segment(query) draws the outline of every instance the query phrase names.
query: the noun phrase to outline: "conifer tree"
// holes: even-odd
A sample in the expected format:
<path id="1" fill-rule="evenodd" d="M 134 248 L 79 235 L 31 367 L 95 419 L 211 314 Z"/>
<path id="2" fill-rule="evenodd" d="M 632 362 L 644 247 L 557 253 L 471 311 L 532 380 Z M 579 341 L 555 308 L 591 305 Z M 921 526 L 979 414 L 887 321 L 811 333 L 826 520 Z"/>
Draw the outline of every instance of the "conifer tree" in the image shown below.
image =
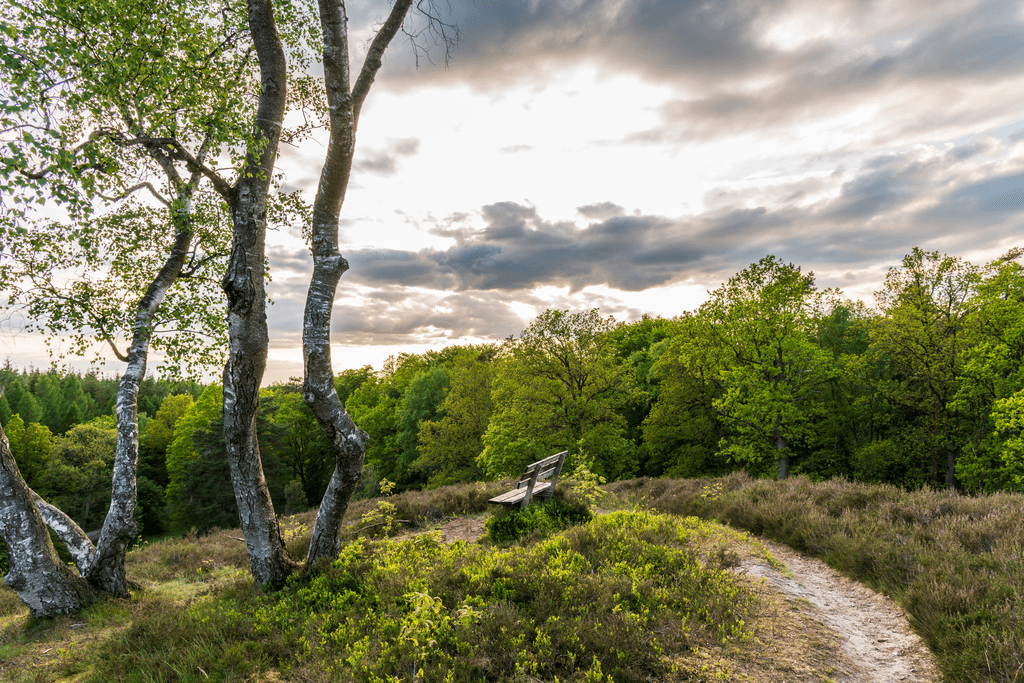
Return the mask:
<path id="1" fill-rule="evenodd" d="M 26 424 L 31 423 L 40 423 L 44 412 L 35 398 L 30 392 L 26 391 L 22 393 L 21 398 L 15 408 L 15 413 L 19 415 Z"/>
<path id="2" fill-rule="evenodd" d="M 64 405 L 60 385 L 54 373 L 47 373 L 40 376 L 34 387 L 33 392 L 41 410 L 41 418 L 37 421 L 49 428 L 53 433 L 63 433 Z"/>
<path id="3" fill-rule="evenodd" d="M 68 374 L 64 379 L 62 386 L 63 409 L 60 429 L 60 433 L 64 433 L 73 426 L 83 422 L 88 409 L 88 402 L 83 390 L 81 381 L 76 374 Z"/>

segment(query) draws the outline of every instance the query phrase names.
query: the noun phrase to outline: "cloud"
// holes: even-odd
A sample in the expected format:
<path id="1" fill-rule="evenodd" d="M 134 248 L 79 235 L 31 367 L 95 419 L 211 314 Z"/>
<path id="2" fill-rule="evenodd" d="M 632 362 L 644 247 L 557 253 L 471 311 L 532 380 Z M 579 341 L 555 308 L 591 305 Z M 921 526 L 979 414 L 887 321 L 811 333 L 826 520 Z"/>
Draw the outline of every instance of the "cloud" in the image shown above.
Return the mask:
<path id="1" fill-rule="evenodd" d="M 600 203 L 577 207 L 577 212 L 586 218 L 591 219 L 604 219 L 621 216 L 625 214 L 624 208 L 612 202 L 605 201 Z"/>
<path id="2" fill-rule="evenodd" d="M 353 164 L 353 170 L 359 172 L 367 172 L 382 175 L 395 175 L 399 169 L 399 161 L 401 157 L 413 156 L 419 152 L 420 141 L 416 137 L 391 141 L 385 149 L 361 148 L 357 147 L 356 157 Z"/>
<path id="3" fill-rule="evenodd" d="M 332 324 L 334 342 L 353 346 L 461 343 L 461 339 L 498 339 L 519 333 L 529 322 L 526 311 L 551 307 L 580 308 L 599 307 L 623 320 L 661 311 L 625 305 L 614 293 L 634 293 L 677 284 L 693 284 L 710 289 L 769 253 L 816 273 L 819 286 L 858 286 L 866 272 L 884 276 L 884 264 L 895 265 L 914 245 L 964 256 L 973 253 L 1003 253 L 1024 225 L 1024 156 L 1012 144 L 983 135 L 949 147 L 916 146 L 867 158 L 857 166 L 800 178 L 788 176 L 752 187 L 723 187 L 710 192 L 703 212 L 685 216 L 631 215 L 611 199 L 577 207 L 581 222 L 548 220 L 535 207 L 510 201 L 498 202 L 443 218 L 424 221 L 432 233 L 455 241 L 447 248 L 413 250 L 374 248 L 346 252 L 351 268 L 342 279 Z M 274 278 L 269 290 L 277 303 L 270 311 L 273 343 L 298 345 L 310 263 L 308 255 L 279 248 L 269 253 Z"/>
<path id="4" fill-rule="evenodd" d="M 569 287 L 573 292 L 590 285 L 604 285 L 628 291 L 637 291 L 674 281 L 689 269 L 702 270 L 698 264 L 710 257 L 715 242 L 737 233 L 749 234 L 757 223 L 765 223 L 765 209 L 735 210 L 696 219 L 672 219 L 656 216 L 621 216 L 610 202 L 604 208 L 607 218 L 584 228 L 570 222 L 549 222 L 538 216 L 535 208 L 511 202 L 502 202 L 483 207 L 480 212 L 487 226 L 474 232 L 464 231 L 460 242 L 447 250 L 430 249 L 413 252 L 388 249 L 368 249 L 350 253 L 351 279 L 365 285 L 399 284 L 404 286 L 457 291 L 490 290 L 519 291 L 544 286 Z"/>
<path id="5" fill-rule="evenodd" d="M 460 292 L 456 293 L 412 291 L 399 286 L 390 286 L 378 290 L 363 292 L 360 302 L 335 305 L 332 328 L 332 340 L 336 343 L 355 345 L 382 345 L 408 343 L 409 338 L 416 338 L 418 343 L 452 340 L 453 344 L 462 338 L 500 339 L 520 332 L 526 324 L 509 306 L 506 297 L 500 292 Z"/>
<path id="6" fill-rule="evenodd" d="M 763 2 L 707 3 L 700 0 L 505 0 L 498 2 L 454 5 L 446 20 L 459 26 L 459 45 L 442 71 L 443 60 L 415 60 L 408 44 L 396 46 L 384 78 L 390 86 L 407 86 L 424 81 L 457 78 L 484 90 L 506 87 L 510 82 L 542 78 L 553 69 L 586 62 L 599 62 L 605 70 L 639 73 L 653 80 L 672 81 L 682 78 L 708 82 L 762 68 L 781 59 L 778 50 L 760 44 L 756 37 L 765 18 L 787 6 L 782 0 Z M 422 18 L 412 17 L 412 25 L 425 26 Z"/>
<path id="7" fill-rule="evenodd" d="M 516 297 L 539 287 L 566 287 L 573 293 L 594 285 L 632 292 L 683 282 L 714 284 L 768 253 L 821 269 L 865 267 L 880 260 L 897 260 L 913 246 L 930 244 L 959 253 L 989 246 L 996 249 L 1008 230 L 1018 230 L 1024 208 L 1024 159 L 1004 159 L 1005 143 L 985 136 L 945 149 L 917 147 L 867 158 L 857 169 L 752 188 L 724 189 L 711 193 L 706 211 L 690 216 L 625 215 L 623 208 L 610 200 L 577 208 L 586 223 L 547 220 L 533 207 L 510 201 L 483 206 L 478 213 L 484 225 L 473 227 L 467 217 L 432 232 L 455 238 L 456 244 L 446 249 L 364 249 L 350 253 L 350 279 L 366 287 L 396 286 L 459 292 L 505 291 Z"/>

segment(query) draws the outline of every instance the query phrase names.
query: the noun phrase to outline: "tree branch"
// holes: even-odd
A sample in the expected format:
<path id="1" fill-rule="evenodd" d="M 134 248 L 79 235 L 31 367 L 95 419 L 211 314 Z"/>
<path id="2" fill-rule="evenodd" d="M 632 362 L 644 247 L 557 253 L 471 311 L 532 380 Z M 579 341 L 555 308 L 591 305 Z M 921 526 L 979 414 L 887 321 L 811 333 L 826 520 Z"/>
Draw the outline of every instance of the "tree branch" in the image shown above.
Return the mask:
<path id="1" fill-rule="evenodd" d="M 352 92 L 353 104 L 353 126 L 357 127 L 361 107 L 382 64 L 382 57 L 389 44 L 401 27 L 413 0 L 397 0 L 394 5 L 389 16 L 377 33 L 372 42 Z"/>
<path id="2" fill-rule="evenodd" d="M 116 346 L 111 338 L 107 338 L 106 340 L 118 360 L 127 363 L 129 360 L 128 356 L 120 352 Z"/>
<path id="3" fill-rule="evenodd" d="M 84 575 L 92 563 L 95 551 L 93 544 L 84 531 L 67 515 L 62 511 L 46 501 L 33 490 L 29 489 L 33 499 L 46 525 L 55 532 L 71 554 L 79 571 L 80 575 Z"/>
<path id="4" fill-rule="evenodd" d="M 161 203 L 166 206 L 170 207 L 170 202 L 160 194 L 152 184 L 148 182 L 142 182 L 128 188 L 119 195 L 112 197 L 99 193 L 99 196 L 109 201 L 119 202 L 140 189 L 148 189 L 151 194 Z"/>

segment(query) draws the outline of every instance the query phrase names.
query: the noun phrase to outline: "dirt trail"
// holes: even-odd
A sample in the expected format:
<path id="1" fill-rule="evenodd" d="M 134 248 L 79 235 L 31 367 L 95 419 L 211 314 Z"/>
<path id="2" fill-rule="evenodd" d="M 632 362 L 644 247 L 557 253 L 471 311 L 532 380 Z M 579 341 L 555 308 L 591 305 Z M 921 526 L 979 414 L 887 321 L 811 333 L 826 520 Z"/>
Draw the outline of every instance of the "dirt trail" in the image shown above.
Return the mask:
<path id="1" fill-rule="evenodd" d="M 742 570 L 749 575 L 763 578 L 791 602 L 805 600 L 808 613 L 836 633 L 842 641 L 842 650 L 850 661 L 842 669 L 845 675 L 840 679 L 852 683 L 929 683 L 940 680 L 933 657 L 921 640 L 910 628 L 903 610 L 891 600 L 856 582 L 845 577 L 821 561 L 801 555 L 784 545 L 764 540 L 765 545 L 775 559 L 785 565 L 785 572 L 769 566 L 766 562 L 748 559 L 742 565 Z"/>
<path id="2" fill-rule="evenodd" d="M 790 603 L 803 602 L 802 611 L 823 624 L 840 638 L 846 661 L 837 663 L 838 680 L 848 683 L 931 683 L 940 680 L 933 656 L 920 639 L 910 628 L 903 610 L 891 600 L 856 582 L 845 577 L 821 561 L 804 556 L 779 543 L 763 540 L 773 557 L 784 565 L 784 570 L 775 569 L 762 560 L 748 558 L 741 563 L 740 571 L 750 576 L 762 578 Z M 483 520 L 473 518 L 454 518 L 439 528 L 447 542 L 462 540 L 474 542 L 484 534 Z"/>

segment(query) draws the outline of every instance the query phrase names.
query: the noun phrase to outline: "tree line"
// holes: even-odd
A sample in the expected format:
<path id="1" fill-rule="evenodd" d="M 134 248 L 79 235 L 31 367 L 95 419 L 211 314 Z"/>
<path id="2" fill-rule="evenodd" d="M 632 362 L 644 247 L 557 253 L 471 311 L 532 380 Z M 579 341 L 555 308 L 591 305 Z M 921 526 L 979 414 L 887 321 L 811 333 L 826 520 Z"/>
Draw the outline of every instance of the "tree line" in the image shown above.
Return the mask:
<path id="1" fill-rule="evenodd" d="M 974 491 L 1017 490 L 1024 484 L 1024 274 L 1013 253 L 981 268 L 955 257 L 916 249 L 888 273 L 875 308 L 816 287 L 813 274 L 769 256 L 729 278 L 697 311 L 672 319 L 649 317 L 623 324 L 599 313 L 547 310 L 518 336 L 493 344 L 459 346 L 390 358 L 379 371 L 368 366 L 338 373 L 333 386 L 351 417 L 371 436 L 357 495 L 373 495 L 384 478 L 406 490 L 515 475 L 528 463 L 560 450 L 569 450 L 570 468 L 581 463 L 610 481 L 639 476 L 699 477 L 741 470 L 760 476 L 803 474 L 818 479 L 836 477 L 915 488 L 925 485 Z M 88 529 L 102 521 L 109 498 L 116 429 L 111 413 L 116 380 L 38 372 L 17 374 L 9 366 L 0 371 L 7 393 L 0 400 L 0 419 L 27 484 Z M 140 391 L 139 517 L 145 534 L 236 525 L 238 520 L 223 434 L 222 386 L 145 380 Z M 318 505 L 333 475 L 333 451 L 302 395 L 300 379 L 261 389 L 256 431 L 270 494 L 277 510 L 292 512 Z M 12 398 L 20 411 L 4 412 Z"/>
<path id="2" fill-rule="evenodd" d="M 746 268 L 714 290 L 706 303 L 688 315 L 620 323 L 597 312 L 545 311 L 518 337 L 493 345 L 448 348 L 440 352 L 395 357 L 381 372 L 351 371 L 338 375 L 352 387 L 346 406 L 358 424 L 370 433 L 366 477 L 385 477 L 407 488 L 516 475 L 530 462 L 563 449 L 608 480 L 640 476 L 698 477 L 742 470 L 761 477 L 803 474 L 818 479 L 837 477 L 916 488 L 926 485 L 978 492 L 1020 489 L 1024 483 L 1024 373 L 1024 279 L 1016 250 L 985 266 L 916 248 L 889 271 L 873 307 L 845 298 L 839 289 L 818 289 L 813 275 L 770 255 Z"/>

